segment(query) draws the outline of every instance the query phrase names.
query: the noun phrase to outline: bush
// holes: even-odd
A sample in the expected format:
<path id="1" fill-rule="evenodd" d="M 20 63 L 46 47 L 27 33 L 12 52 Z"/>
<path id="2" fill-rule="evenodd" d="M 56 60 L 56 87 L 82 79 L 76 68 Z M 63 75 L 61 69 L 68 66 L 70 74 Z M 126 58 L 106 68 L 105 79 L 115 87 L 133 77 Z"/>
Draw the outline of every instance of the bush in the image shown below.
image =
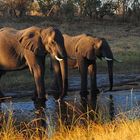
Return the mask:
<path id="1" fill-rule="evenodd" d="M 64 20 L 69 21 L 71 21 L 73 18 L 75 14 L 75 7 L 73 3 L 71 2 L 73 1 L 67 1 L 67 2 L 62 4 L 61 7 L 61 12 L 60 10 L 62 17 L 63 15 Z"/>

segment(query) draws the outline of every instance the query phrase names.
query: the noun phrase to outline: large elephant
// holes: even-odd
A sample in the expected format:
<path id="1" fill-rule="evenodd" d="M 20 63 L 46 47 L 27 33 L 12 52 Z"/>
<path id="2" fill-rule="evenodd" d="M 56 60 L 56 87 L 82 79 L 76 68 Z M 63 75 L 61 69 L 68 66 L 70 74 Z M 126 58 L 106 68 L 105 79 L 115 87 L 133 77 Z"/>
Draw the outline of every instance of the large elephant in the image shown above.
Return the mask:
<path id="1" fill-rule="evenodd" d="M 45 65 L 45 57 L 48 52 L 51 56 L 51 57 L 55 63 L 55 65 L 61 73 L 62 74 L 57 77 L 62 81 L 61 88 L 61 92 L 60 99 L 67 91 L 67 56 L 64 45 L 64 39 L 61 33 L 58 29 L 52 27 L 46 28 L 41 28 L 33 26 L 33 27 L 28 28 L 21 30 L 17 30 L 12 28 L 8 28 L 8 27 L 0 29 L 0 77 L 4 74 L 9 71 L 15 71 L 24 69 L 29 68 L 30 71 L 34 78 L 36 87 L 35 92 L 34 98 L 34 102 L 39 105 L 39 104 L 44 107 L 45 107 L 45 102 L 46 98 L 45 91 L 44 79 Z M 3 95 L 1 91 L 0 92 L 0 96 L 2 97 Z"/>
<path id="2" fill-rule="evenodd" d="M 110 90 L 112 90 L 113 84 L 113 55 L 108 43 L 107 42 L 104 38 L 100 38 L 91 36 L 92 35 L 83 34 L 75 36 L 70 36 L 66 34 L 63 34 L 65 47 L 69 60 L 68 62 L 68 66 L 77 67 L 79 68 L 79 70 L 81 77 L 81 89 L 80 94 L 82 99 L 85 98 L 86 100 L 88 91 L 87 88 L 87 77 L 88 71 L 90 76 L 91 90 L 91 100 L 92 98 L 95 102 L 93 103 L 93 107 L 95 107 L 96 103 L 96 98 L 97 94 L 99 91 L 97 87 L 96 78 L 96 57 L 100 58 L 100 59 L 104 58 L 107 60 L 108 66 L 109 75 L 110 85 Z M 56 80 L 54 80 L 53 84 L 56 83 Z"/>

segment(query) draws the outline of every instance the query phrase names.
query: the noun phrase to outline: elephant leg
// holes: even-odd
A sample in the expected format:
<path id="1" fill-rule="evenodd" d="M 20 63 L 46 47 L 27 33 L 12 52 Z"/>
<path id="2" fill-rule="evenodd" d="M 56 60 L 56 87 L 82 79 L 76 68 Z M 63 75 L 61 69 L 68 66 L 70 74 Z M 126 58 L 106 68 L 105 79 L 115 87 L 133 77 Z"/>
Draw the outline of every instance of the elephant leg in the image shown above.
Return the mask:
<path id="1" fill-rule="evenodd" d="M 97 89 L 97 85 L 96 70 L 96 61 L 92 61 L 94 62 L 88 66 L 88 70 L 90 77 L 90 84 L 91 92 L 91 96 L 90 100 L 91 98 L 91 103 L 93 110 L 96 110 L 97 94 L 99 93 L 98 87 Z"/>
<path id="2" fill-rule="evenodd" d="M 41 127 L 46 127 L 45 117 L 45 113 L 44 110 L 46 105 L 45 104 L 46 99 L 45 90 L 44 78 L 45 68 L 45 57 L 41 56 L 43 57 L 38 57 L 31 53 L 27 52 L 26 53 L 25 57 L 31 73 L 34 77 L 36 88 L 35 98 L 33 100 L 36 111 L 37 123 L 38 126 Z"/>
<path id="3" fill-rule="evenodd" d="M 37 119 L 37 126 L 40 127 L 46 128 L 45 114 L 45 110 L 44 110 L 46 106 L 45 102 L 46 102 L 45 94 L 44 79 L 43 81 L 44 76 L 43 76 L 44 74 L 39 70 L 41 69 L 38 69 L 34 70 L 35 81 L 36 85 L 36 93 L 35 91 L 36 96 L 35 94 L 36 97 L 34 101 L 34 105 L 36 110 L 38 111 L 35 112 Z"/>
<path id="4" fill-rule="evenodd" d="M 46 100 L 45 94 L 44 79 L 44 70 L 42 70 L 39 68 L 35 68 L 33 74 L 34 72 L 34 76 L 36 85 L 36 93 L 35 91 L 36 96 L 35 94 L 36 97 L 34 101 L 34 105 L 37 111 L 36 112 L 36 116 L 38 120 L 37 122 L 37 126 L 39 126 L 40 128 L 40 126 L 45 128 L 46 126 L 45 117 L 45 113 L 44 111 L 46 110 L 44 110 L 46 106 L 45 102 Z"/>
<path id="5" fill-rule="evenodd" d="M 87 60 L 82 57 L 79 57 L 77 58 L 78 62 L 79 68 L 81 79 L 81 88 L 80 93 L 82 105 L 86 107 L 88 102 L 88 100 L 87 96 L 89 93 L 87 89 L 88 82 L 87 81 L 87 71 L 88 67 Z"/>
<path id="6" fill-rule="evenodd" d="M 113 85 L 113 61 L 107 61 L 108 67 L 109 78 L 110 86 L 109 91 L 112 91 Z"/>

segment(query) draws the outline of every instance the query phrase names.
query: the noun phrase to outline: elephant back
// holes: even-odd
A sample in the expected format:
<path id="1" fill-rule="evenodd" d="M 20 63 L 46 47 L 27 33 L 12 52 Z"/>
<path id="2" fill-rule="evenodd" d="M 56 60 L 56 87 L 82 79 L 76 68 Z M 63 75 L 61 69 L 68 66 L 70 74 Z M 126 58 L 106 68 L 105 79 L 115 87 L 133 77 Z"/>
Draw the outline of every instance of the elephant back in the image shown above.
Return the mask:
<path id="1" fill-rule="evenodd" d="M 71 58 L 75 58 L 76 57 L 75 54 L 76 56 L 75 52 L 75 48 L 77 44 L 77 43 L 81 38 L 86 36 L 86 34 L 82 34 L 75 36 L 71 36 L 67 34 L 63 34 L 64 40 L 64 44 L 66 49 L 67 55 Z"/>
<path id="2" fill-rule="evenodd" d="M 95 50 L 94 45 L 95 45 L 93 40 L 92 37 L 86 36 L 84 37 L 82 37 L 77 43 L 75 47 L 75 51 L 77 54 L 77 55 L 81 54 L 80 55 L 90 60 L 94 60 L 95 58 Z"/>

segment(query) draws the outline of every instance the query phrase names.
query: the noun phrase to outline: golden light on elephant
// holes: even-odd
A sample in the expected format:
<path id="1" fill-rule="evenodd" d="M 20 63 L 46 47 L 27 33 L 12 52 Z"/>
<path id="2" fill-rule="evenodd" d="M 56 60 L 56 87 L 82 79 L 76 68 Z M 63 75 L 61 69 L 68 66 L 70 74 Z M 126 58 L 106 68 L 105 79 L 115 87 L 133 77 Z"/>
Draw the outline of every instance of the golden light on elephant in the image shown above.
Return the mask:
<path id="1" fill-rule="evenodd" d="M 9 71 L 15 71 L 24 69 L 29 68 L 30 71 L 34 78 L 36 88 L 35 89 L 33 100 L 36 108 L 37 109 L 45 108 L 46 95 L 45 88 L 44 80 L 45 66 L 45 57 L 48 52 L 57 64 L 56 68 L 57 66 L 60 72 L 61 70 L 61 74 L 58 78 L 62 81 L 60 99 L 67 91 L 67 55 L 64 46 L 64 41 L 63 37 L 61 33 L 58 29 L 52 27 L 46 28 L 42 28 L 33 26 L 22 30 L 17 30 L 13 28 L 8 27 L 0 29 L 0 79 L 3 74 L 4 74 Z M 1 91 L 0 92 L 0 97 L 4 96 L 3 95 Z"/>

